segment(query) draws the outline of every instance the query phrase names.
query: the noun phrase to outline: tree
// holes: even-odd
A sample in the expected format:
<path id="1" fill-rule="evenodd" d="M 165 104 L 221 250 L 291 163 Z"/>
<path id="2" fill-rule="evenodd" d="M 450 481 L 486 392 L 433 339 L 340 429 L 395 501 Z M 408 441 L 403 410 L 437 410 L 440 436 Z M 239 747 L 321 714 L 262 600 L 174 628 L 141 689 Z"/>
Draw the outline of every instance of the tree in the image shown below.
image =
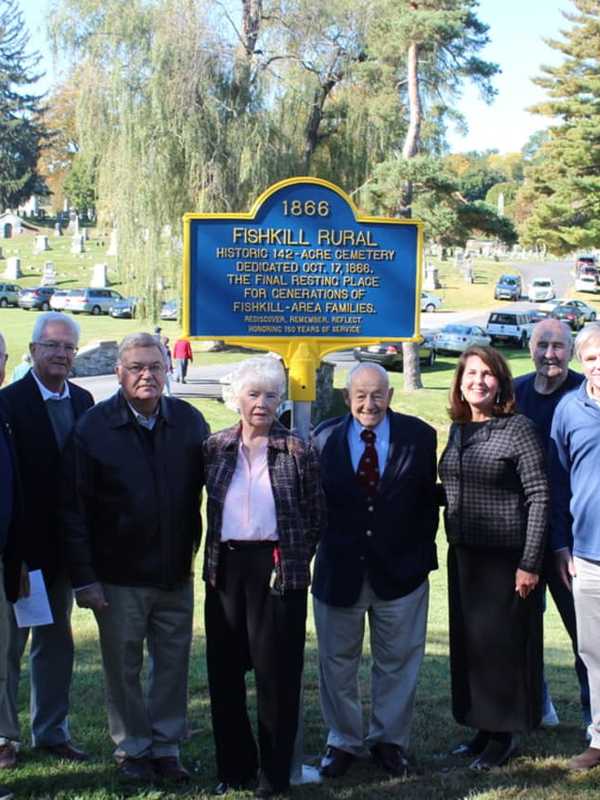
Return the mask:
<path id="1" fill-rule="evenodd" d="M 439 125 L 450 101 L 455 97 L 464 80 L 472 80 L 479 86 L 485 98 L 491 99 L 494 94 L 490 80 L 498 70 L 497 65 L 481 60 L 476 54 L 488 43 L 487 28 L 475 15 L 477 0 L 379 0 L 380 13 L 375 15 L 371 41 L 373 49 L 393 73 L 399 89 L 399 99 L 408 110 L 408 126 L 401 150 L 402 160 L 407 161 L 417 156 L 423 144 L 423 133 L 426 110 L 437 106 Z M 422 389 L 417 346 L 405 343 L 403 347 L 405 390 Z M 398 214 L 410 217 L 413 209 L 415 180 L 409 176 L 396 196 L 395 208 Z"/>
<path id="2" fill-rule="evenodd" d="M 600 85 L 598 78 L 600 67 L 600 8 L 597 0 L 571 0 L 576 10 L 562 13 L 573 26 L 562 33 L 562 39 L 548 39 L 549 46 L 563 54 L 564 60 L 558 67 L 543 66 L 541 76 L 534 81 L 546 91 L 548 99 L 530 109 L 536 113 L 552 117 L 557 121 L 549 129 L 548 138 L 539 148 L 537 161 L 527 171 L 521 201 L 527 200 L 532 210 L 522 226 L 522 241 L 529 244 L 545 244 L 555 254 L 566 254 L 578 248 L 600 247 Z"/>
<path id="3" fill-rule="evenodd" d="M 0 210 L 8 207 L 13 208 L 30 196 L 42 183 L 37 171 L 37 162 L 45 137 L 45 131 L 40 119 L 41 108 L 41 96 L 25 91 L 42 76 L 35 71 L 41 57 L 34 53 L 28 54 L 27 49 L 29 38 L 16 0 L 0 0 Z"/>

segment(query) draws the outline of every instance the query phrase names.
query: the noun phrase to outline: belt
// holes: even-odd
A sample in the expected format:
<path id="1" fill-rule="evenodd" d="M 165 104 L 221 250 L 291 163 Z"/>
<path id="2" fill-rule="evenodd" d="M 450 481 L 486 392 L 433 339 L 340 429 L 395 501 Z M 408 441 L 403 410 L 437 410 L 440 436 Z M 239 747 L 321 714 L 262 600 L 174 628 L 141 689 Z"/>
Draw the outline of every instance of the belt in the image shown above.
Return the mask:
<path id="1" fill-rule="evenodd" d="M 278 544 L 278 540 L 228 540 L 221 543 L 221 548 L 234 551 L 243 550 L 249 550 L 273 548 Z"/>

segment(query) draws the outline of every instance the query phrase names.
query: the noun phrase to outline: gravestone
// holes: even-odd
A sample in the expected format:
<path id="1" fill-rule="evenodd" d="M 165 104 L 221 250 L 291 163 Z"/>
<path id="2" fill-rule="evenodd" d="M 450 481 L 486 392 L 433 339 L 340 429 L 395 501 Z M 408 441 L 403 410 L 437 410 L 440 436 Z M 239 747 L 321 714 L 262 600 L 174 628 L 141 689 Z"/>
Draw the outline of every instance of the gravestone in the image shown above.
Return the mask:
<path id="1" fill-rule="evenodd" d="M 35 246 L 34 253 L 37 254 L 44 252 L 50 249 L 47 235 L 37 235 L 35 241 Z"/>
<path id="2" fill-rule="evenodd" d="M 71 211 L 69 215 L 69 223 L 67 228 L 67 232 L 74 235 L 74 236 L 79 234 L 79 218 L 77 212 Z"/>
<path id="3" fill-rule="evenodd" d="M 24 276 L 21 270 L 21 262 L 19 257 L 13 256 L 8 258 L 7 259 L 7 263 L 4 275 L 5 278 L 9 280 L 16 280 Z"/>
<path id="4" fill-rule="evenodd" d="M 117 229 L 113 229 L 110 234 L 110 238 L 109 247 L 107 251 L 108 256 L 118 256 L 118 234 Z"/>
<path id="5" fill-rule="evenodd" d="M 94 288 L 106 288 L 109 284 L 107 275 L 108 265 L 105 263 L 99 263 L 94 265 L 92 275 L 90 286 Z"/>
<path id="6" fill-rule="evenodd" d="M 84 238 L 83 234 L 77 233 L 73 238 L 71 246 L 71 254 L 81 254 L 85 252 Z"/>
<path id="7" fill-rule="evenodd" d="M 54 224 L 54 234 L 56 237 L 60 237 L 64 234 L 62 234 L 62 229 L 61 224 L 62 223 L 58 222 Z"/>
<path id="8" fill-rule="evenodd" d="M 54 262 L 48 261 L 44 263 L 42 278 L 41 283 L 42 286 L 52 286 L 56 285 L 56 274 Z"/>
<path id="9" fill-rule="evenodd" d="M 437 267 L 427 266 L 425 270 L 425 276 L 423 289 L 428 290 L 433 290 L 441 288 L 441 284 L 439 278 L 439 271 Z"/>
<path id="10" fill-rule="evenodd" d="M 161 292 L 165 290 L 166 286 L 164 278 L 162 276 L 158 276 L 156 282 L 156 287 L 157 291 Z"/>

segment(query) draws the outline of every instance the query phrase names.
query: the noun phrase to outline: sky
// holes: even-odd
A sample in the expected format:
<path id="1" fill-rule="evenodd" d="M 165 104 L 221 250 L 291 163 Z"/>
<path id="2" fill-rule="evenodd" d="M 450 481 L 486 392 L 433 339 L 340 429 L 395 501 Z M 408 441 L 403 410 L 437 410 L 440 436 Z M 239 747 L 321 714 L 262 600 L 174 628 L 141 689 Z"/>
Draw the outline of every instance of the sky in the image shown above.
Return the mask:
<path id="1" fill-rule="evenodd" d="M 481 100 L 476 89 L 467 86 L 458 107 L 465 118 L 469 129 L 466 135 L 450 129 L 448 138 L 451 150 L 455 152 L 495 149 L 502 153 L 520 150 L 532 133 L 544 127 L 548 123 L 542 117 L 528 113 L 525 108 L 544 98 L 543 91 L 532 83 L 531 78 L 540 73 L 540 64 L 559 63 L 559 56 L 543 42 L 544 37 L 558 37 L 560 29 L 569 27 L 560 10 L 573 10 L 573 5 L 567 0 L 479 0 L 479 19 L 490 26 L 490 44 L 480 53 L 481 57 L 500 65 L 502 73 L 496 77 L 494 84 L 499 93 L 490 107 Z M 26 24 L 30 31 L 32 47 L 42 53 L 47 74 L 40 87 L 46 91 L 57 78 L 45 34 L 46 19 L 51 0 L 20 0 Z"/>

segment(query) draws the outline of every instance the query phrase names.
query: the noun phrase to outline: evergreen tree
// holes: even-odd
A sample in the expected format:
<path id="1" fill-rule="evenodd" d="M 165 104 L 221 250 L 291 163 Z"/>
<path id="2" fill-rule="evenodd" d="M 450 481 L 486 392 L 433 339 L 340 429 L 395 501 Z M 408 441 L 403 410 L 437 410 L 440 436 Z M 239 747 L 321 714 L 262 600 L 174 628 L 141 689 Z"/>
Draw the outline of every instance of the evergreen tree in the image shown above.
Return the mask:
<path id="1" fill-rule="evenodd" d="M 527 201 L 532 209 L 522 228 L 522 241 L 529 244 L 545 244 L 555 254 L 565 254 L 576 249 L 600 246 L 600 8 L 598 0 L 571 0 L 577 11 L 563 14 L 573 27 L 563 33 L 563 39 L 548 40 L 549 45 L 563 54 L 565 60 L 557 67 L 543 66 L 541 76 L 534 81 L 546 90 L 548 99 L 532 108 L 533 112 L 553 117 L 557 122 L 550 128 L 548 138 L 541 146 L 535 162 L 527 172 L 525 185 L 521 193 L 520 202 Z"/>
<path id="2" fill-rule="evenodd" d="M 40 55 L 26 53 L 29 38 L 16 0 L 0 0 L 0 210 L 15 207 L 39 188 L 41 182 L 37 172 L 37 164 L 45 134 L 40 120 L 41 106 L 41 97 L 26 90 L 42 76 L 35 71 L 40 59 Z"/>

